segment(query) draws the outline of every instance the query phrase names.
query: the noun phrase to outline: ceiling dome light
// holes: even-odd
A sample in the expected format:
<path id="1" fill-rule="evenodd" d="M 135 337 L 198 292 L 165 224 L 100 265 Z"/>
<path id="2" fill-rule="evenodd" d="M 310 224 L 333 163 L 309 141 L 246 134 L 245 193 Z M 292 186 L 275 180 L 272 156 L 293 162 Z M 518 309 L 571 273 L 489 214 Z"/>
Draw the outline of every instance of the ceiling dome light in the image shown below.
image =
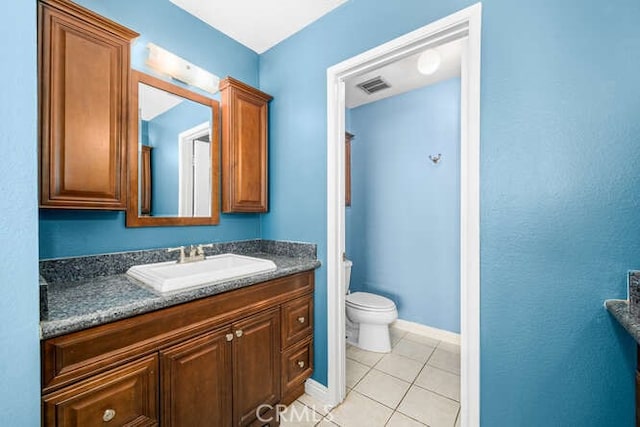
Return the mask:
<path id="1" fill-rule="evenodd" d="M 419 56 L 417 64 L 418 71 L 422 74 L 427 75 L 431 75 L 435 73 L 438 69 L 441 63 L 441 55 L 436 49 L 430 49 L 425 51 Z"/>

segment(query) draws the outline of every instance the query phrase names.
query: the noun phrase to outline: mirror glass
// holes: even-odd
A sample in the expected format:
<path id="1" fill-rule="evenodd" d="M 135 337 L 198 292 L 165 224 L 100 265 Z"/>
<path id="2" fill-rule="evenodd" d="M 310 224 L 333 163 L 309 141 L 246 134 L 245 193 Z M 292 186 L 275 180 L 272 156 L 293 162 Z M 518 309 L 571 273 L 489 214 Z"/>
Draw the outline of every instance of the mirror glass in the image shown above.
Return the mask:
<path id="1" fill-rule="evenodd" d="M 212 115 L 210 107 L 138 81 L 138 171 L 139 189 L 138 196 L 139 216 L 174 217 L 210 217 L 212 197 L 211 160 L 211 119 Z"/>
<path id="2" fill-rule="evenodd" d="M 153 76 L 131 69 L 128 159 L 128 196 L 126 222 L 127 227 L 193 225 L 219 225 L 220 210 L 219 193 L 219 115 L 220 107 L 218 102 L 211 98 L 194 92 Z"/>

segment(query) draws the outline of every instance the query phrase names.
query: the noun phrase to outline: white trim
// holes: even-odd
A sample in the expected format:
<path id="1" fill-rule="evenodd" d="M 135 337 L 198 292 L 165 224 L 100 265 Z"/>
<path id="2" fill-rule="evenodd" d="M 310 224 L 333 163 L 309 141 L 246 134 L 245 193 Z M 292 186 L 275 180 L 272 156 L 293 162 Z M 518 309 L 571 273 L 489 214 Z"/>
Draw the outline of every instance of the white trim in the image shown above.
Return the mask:
<path id="1" fill-rule="evenodd" d="M 189 213 L 186 208 L 187 202 L 189 197 L 193 197 L 193 188 L 189 189 L 191 190 L 190 195 L 184 183 L 184 167 L 183 148 L 184 144 L 203 136 L 211 134 L 211 129 L 210 122 L 206 121 L 182 132 L 178 133 L 179 177 L 179 184 L 178 182 L 179 195 L 178 206 L 179 208 L 178 217 L 189 216 L 193 216 L 193 212 Z M 192 182 L 191 176 L 193 172 L 192 170 L 189 174 L 188 181 Z M 189 163 L 190 165 L 193 159 L 189 159 Z"/>
<path id="2" fill-rule="evenodd" d="M 462 54 L 461 87 L 461 260 L 461 401 L 465 402 L 461 411 L 462 427 L 479 427 L 480 417 L 480 356 L 479 203 L 480 103 L 481 2 L 469 7 L 375 48 L 328 68 L 327 73 L 327 269 L 328 384 L 324 401 L 334 406 L 345 398 L 345 318 L 344 301 L 345 277 L 342 259 L 345 248 L 344 171 L 345 94 L 344 83 L 346 78 L 373 69 L 449 39 L 466 37 L 467 42 Z"/>
<path id="3" fill-rule="evenodd" d="M 328 388 L 320 383 L 312 379 L 308 379 L 305 383 L 305 393 L 309 395 L 315 399 L 321 402 L 329 402 L 328 395 Z M 332 408 L 336 405 L 330 405 Z"/>
<path id="4" fill-rule="evenodd" d="M 432 327 L 414 322 L 400 319 L 397 319 L 391 326 L 404 331 L 424 336 L 448 343 L 459 345 L 461 344 L 461 335 L 457 333 Z"/>

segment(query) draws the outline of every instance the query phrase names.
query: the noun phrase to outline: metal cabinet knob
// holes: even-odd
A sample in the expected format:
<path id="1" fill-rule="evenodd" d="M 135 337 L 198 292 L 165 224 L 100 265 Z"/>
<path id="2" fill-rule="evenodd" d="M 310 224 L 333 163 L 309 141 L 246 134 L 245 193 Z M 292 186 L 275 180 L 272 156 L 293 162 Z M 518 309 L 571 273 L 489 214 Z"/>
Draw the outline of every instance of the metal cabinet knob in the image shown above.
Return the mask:
<path id="1" fill-rule="evenodd" d="M 226 340 L 228 341 L 232 341 L 233 339 L 233 335 L 232 333 L 228 333 L 227 335 L 226 333 Z"/>
<path id="2" fill-rule="evenodd" d="M 116 415 L 116 411 L 112 409 L 108 409 L 104 411 L 103 418 L 102 416 L 103 421 L 108 422 L 114 419 Z"/>
<path id="3" fill-rule="evenodd" d="M 243 331 L 241 330 L 236 330 L 235 333 L 237 337 L 241 337 L 243 335 Z"/>
<path id="4" fill-rule="evenodd" d="M 305 321 L 305 317 L 298 317 L 298 319 L 297 319 L 299 323 L 304 323 Z"/>
<path id="5" fill-rule="evenodd" d="M 305 362 L 303 361 L 297 361 L 297 365 L 301 368 L 304 368 L 305 364 Z"/>

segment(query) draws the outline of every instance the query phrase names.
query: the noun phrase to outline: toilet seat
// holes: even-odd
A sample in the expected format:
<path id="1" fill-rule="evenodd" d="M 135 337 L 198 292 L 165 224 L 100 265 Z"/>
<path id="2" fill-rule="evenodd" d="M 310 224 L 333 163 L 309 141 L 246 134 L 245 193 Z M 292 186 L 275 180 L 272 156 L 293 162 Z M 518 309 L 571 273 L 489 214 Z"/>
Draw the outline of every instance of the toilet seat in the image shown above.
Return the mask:
<path id="1" fill-rule="evenodd" d="M 352 307 L 368 311 L 390 311 L 396 309 L 395 303 L 391 300 L 382 296 L 365 292 L 355 292 L 346 295 L 346 304 Z"/>

